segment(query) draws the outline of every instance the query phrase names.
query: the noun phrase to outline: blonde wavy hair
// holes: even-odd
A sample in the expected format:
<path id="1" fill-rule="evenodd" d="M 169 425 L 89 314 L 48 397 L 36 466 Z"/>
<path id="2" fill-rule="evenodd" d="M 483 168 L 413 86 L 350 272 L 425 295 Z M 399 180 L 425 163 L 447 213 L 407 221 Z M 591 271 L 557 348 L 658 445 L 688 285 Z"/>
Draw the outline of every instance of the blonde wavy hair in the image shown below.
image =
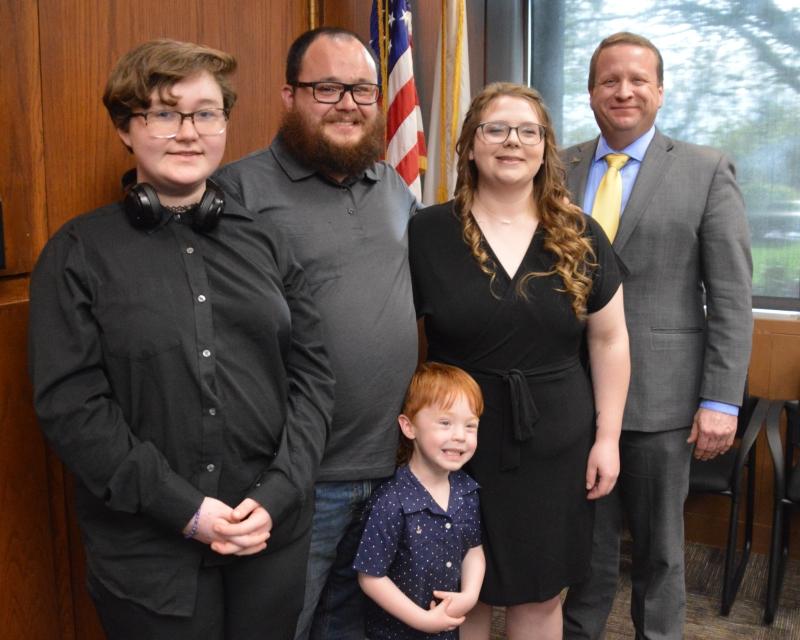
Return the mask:
<path id="1" fill-rule="evenodd" d="M 478 187 L 478 172 L 476 164 L 470 157 L 477 131 L 485 111 L 492 101 L 503 96 L 521 98 L 531 102 L 545 127 L 543 163 L 533 180 L 533 196 L 539 216 L 539 226 L 544 232 L 544 248 L 556 258 L 553 270 L 546 272 L 529 272 L 519 280 L 518 293 L 525 297 L 525 286 L 531 278 L 558 274 L 564 282 L 564 289 L 558 289 L 571 297 L 572 307 L 577 317 L 585 319 L 587 301 L 592 285 L 591 270 L 594 266 L 595 255 L 590 241 L 584 236 L 586 221 L 580 208 L 569 202 L 569 195 L 564 180 L 564 169 L 558 154 L 550 117 L 540 94 L 534 89 L 513 83 L 497 82 L 488 85 L 473 99 L 464 120 L 456 149 L 458 155 L 454 210 L 462 225 L 462 234 L 481 270 L 490 277 L 490 289 L 494 285 L 496 274 L 495 267 L 482 241 L 481 232 L 471 211 Z"/>

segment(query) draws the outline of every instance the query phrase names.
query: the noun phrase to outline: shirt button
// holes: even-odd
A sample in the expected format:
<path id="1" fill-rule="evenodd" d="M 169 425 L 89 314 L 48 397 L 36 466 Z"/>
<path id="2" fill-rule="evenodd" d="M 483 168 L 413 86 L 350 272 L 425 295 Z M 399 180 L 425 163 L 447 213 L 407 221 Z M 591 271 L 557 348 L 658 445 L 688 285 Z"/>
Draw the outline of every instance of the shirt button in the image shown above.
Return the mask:
<path id="1" fill-rule="evenodd" d="M 452 526 L 449 522 L 445 524 L 445 529 L 448 529 L 448 531 L 451 527 Z"/>
<path id="2" fill-rule="evenodd" d="M 206 296 L 202 294 L 199 294 L 197 298 L 198 302 L 202 303 L 206 301 Z"/>
<path id="3" fill-rule="evenodd" d="M 202 356 L 206 358 L 210 357 L 211 355 L 211 351 L 207 349 L 204 349 L 202 352 Z"/>
<path id="4" fill-rule="evenodd" d="M 215 408 L 210 408 L 208 411 L 209 415 L 213 416 L 217 415 L 215 414 L 217 413 Z"/>
<path id="5" fill-rule="evenodd" d="M 215 465 L 212 463 L 211 463 L 206 466 L 206 470 L 210 473 L 214 471 L 215 469 Z"/>
<path id="6" fill-rule="evenodd" d="M 192 247 L 187 247 L 186 249 L 186 253 L 188 254 L 192 254 L 194 252 L 194 248 Z"/>
<path id="7" fill-rule="evenodd" d="M 350 208 L 348 208 L 347 211 L 348 214 L 353 215 L 354 213 L 354 209 Z"/>
<path id="8" fill-rule="evenodd" d="M 451 561 L 447 561 L 445 564 L 445 565 L 447 568 L 451 568 L 452 567 L 452 563 Z"/>

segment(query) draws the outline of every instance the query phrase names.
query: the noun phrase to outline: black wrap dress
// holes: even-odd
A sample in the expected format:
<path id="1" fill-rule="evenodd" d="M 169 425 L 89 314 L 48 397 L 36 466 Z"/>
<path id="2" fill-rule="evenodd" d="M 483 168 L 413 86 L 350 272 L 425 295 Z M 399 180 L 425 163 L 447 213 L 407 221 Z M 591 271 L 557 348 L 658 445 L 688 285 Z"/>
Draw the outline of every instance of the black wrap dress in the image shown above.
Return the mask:
<path id="1" fill-rule="evenodd" d="M 413 217 L 409 230 L 409 252 L 417 314 L 424 319 L 429 359 L 463 367 L 479 382 L 485 398 L 485 410 L 480 422 L 477 451 L 466 470 L 480 483 L 483 543 L 488 565 L 480 599 L 490 605 L 509 605 L 544 601 L 584 578 L 589 568 L 593 523 L 593 503 L 586 499 L 585 476 L 588 455 L 595 437 L 593 388 L 585 365 L 585 322 L 577 319 L 559 276 L 534 277 L 526 286 L 526 298 L 517 293 L 518 280 L 527 273 L 550 271 L 554 257 L 543 248 L 543 231 L 538 228 L 516 274 L 510 279 L 484 240 L 497 275 L 490 292 L 489 277 L 481 271 L 464 240 L 451 202 L 427 208 Z M 596 251 L 592 290 L 587 303 L 588 314 L 598 311 L 610 301 L 622 281 L 616 257 L 600 227 L 588 217 L 586 233 Z"/>

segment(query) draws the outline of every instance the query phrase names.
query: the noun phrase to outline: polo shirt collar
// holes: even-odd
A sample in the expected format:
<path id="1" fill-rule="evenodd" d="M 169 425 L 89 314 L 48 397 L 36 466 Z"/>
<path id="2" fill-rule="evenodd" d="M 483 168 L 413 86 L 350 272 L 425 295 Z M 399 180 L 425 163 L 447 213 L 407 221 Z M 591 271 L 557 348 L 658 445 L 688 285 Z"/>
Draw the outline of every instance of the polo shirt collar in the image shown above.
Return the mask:
<path id="1" fill-rule="evenodd" d="M 225 206 L 223 211 L 223 215 L 228 216 L 235 216 L 245 218 L 251 220 L 255 219 L 254 215 L 234 198 L 226 194 L 225 201 Z"/>
<path id="2" fill-rule="evenodd" d="M 280 133 L 274 139 L 270 147 L 271 152 L 276 161 L 290 179 L 294 182 L 305 179 L 318 173 L 317 171 L 299 163 L 296 159 L 289 151 Z M 351 180 L 354 182 L 364 178 L 376 182 L 381 179 L 381 175 L 378 170 L 378 163 L 374 163 L 359 176 Z M 319 174 L 324 180 L 331 181 L 326 176 Z"/>

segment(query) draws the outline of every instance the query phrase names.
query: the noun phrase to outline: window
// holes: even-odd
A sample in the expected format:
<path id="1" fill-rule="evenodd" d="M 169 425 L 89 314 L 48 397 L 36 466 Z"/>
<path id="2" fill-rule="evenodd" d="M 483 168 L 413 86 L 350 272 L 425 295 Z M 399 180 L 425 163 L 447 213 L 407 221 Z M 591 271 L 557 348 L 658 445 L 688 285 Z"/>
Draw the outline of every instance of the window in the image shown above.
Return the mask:
<path id="1" fill-rule="evenodd" d="M 586 84 L 590 57 L 597 44 L 607 35 L 624 30 L 640 33 L 658 45 L 665 62 L 665 100 L 656 124 L 669 136 L 722 149 L 734 160 L 752 231 L 754 303 L 755 307 L 800 310 L 800 0 L 643 0 L 635 4 L 622 0 L 533 0 L 527 9 L 531 19 L 531 83 L 542 91 L 560 128 L 559 143 L 567 145 L 597 136 L 597 128 L 589 106 Z M 563 76 L 552 79 L 552 63 L 562 64 Z M 549 39 L 546 51 L 536 44 L 538 33 Z M 554 43 L 553 24 L 564 25 Z M 537 69 L 549 64 L 551 70 L 537 75 Z"/>

